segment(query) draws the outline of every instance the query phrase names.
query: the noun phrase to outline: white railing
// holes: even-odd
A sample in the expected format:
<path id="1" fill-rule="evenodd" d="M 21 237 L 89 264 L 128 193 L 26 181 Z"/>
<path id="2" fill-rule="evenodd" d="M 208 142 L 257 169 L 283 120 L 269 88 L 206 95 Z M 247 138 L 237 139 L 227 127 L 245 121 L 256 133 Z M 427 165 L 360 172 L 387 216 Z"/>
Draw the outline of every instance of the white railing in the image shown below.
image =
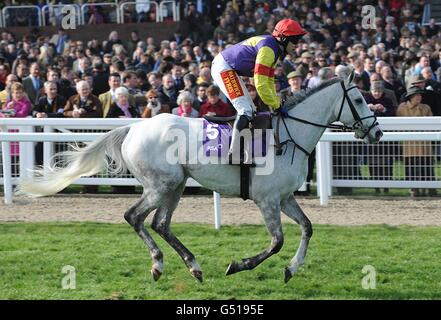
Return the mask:
<path id="1" fill-rule="evenodd" d="M 154 6 L 155 7 L 156 17 L 156 22 L 160 22 L 161 20 L 160 14 L 159 11 L 159 6 L 157 2 L 153 1 L 145 0 L 147 1 L 137 2 L 133 1 L 129 2 L 121 3 L 119 7 L 120 13 L 120 21 L 123 25 L 124 23 L 124 10 L 126 6 L 133 5 L 135 6 L 135 12 L 136 10 L 136 4 L 144 4 L 146 3 Z"/>
<path id="2" fill-rule="evenodd" d="M 320 204 L 326 205 L 332 193 L 332 187 L 357 187 L 380 188 L 441 188 L 441 179 L 438 177 L 429 181 L 418 181 L 403 179 L 394 179 L 390 176 L 386 177 L 374 177 L 370 179 L 349 173 L 347 177 L 343 178 L 334 177 L 335 164 L 333 162 L 333 149 L 338 148 L 338 143 L 361 144 L 360 140 L 354 139 L 354 133 L 346 132 L 334 132 L 326 131 L 317 146 L 316 152 L 317 170 L 317 193 L 320 198 Z M 440 157 L 441 129 L 441 117 L 421 117 L 417 118 L 407 117 L 393 117 L 389 118 L 377 118 L 384 132 L 385 130 L 381 143 L 392 143 L 391 146 L 400 146 L 402 141 L 425 141 L 429 147 L 435 142 L 436 150 L 434 156 Z M 352 154 L 342 154 L 347 157 L 356 156 Z M 359 164 L 348 164 L 348 166 L 354 165 L 358 168 Z M 397 156 L 396 154 L 393 155 L 384 155 L 386 157 Z M 333 143 L 337 143 L 337 147 L 332 145 Z M 383 155 L 378 155 L 379 159 Z"/>
<path id="3" fill-rule="evenodd" d="M 54 153 L 54 142 L 79 141 L 90 141 L 101 133 L 74 133 L 67 131 L 71 129 L 94 130 L 108 130 L 144 119 L 74 119 L 58 118 L 46 119 L 24 118 L 0 118 L 0 141 L 2 141 L 3 155 L 4 176 L 10 175 L 10 160 L 7 155 L 10 154 L 8 141 L 20 141 L 20 151 L 27 156 L 20 157 L 20 175 L 24 174 L 35 165 L 32 158 L 34 154 L 33 143 L 29 142 L 44 141 L 43 154 L 44 162 L 47 166 Z M 353 133 L 337 132 L 325 132 L 317 147 L 317 189 L 321 204 L 325 205 L 332 194 L 332 187 L 354 187 L 429 188 L 441 188 L 441 181 L 439 177 L 430 181 L 412 181 L 404 179 L 382 179 L 375 177 L 368 179 L 357 176 L 347 179 L 335 177 L 333 173 L 333 143 L 337 144 L 343 142 L 350 144 L 361 144 L 359 140 L 355 140 Z M 381 143 L 389 141 L 426 141 L 430 144 L 435 140 L 438 144 L 441 140 L 441 117 L 411 118 L 379 118 L 380 125 L 385 132 Z M 138 185 L 137 181 L 131 177 L 115 177 L 103 177 L 81 178 L 74 183 L 81 184 L 91 184 Z M 18 179 L 11 177 L 5 185 L 5 196 L 12 188 L 11 184 L 16 184 Z M 20 127 L 20 133 L 7 133 L 7 129 L 15 128 Z M 33 133 L 35 127 L 43 127 L 44 134 Z M 200 186 L 195 182 L 190 180 L 189 186 Z M 55 129 L 64 133 L 54 133 Z M 398 130 L 405 132 L 392 132 Z M 414 130 L 419 132 L 409 132 Z"/>
<path id="4" fill-rule="evenodd" d="M 24 118 L 0 118 L 0 137 L 2 154 L 3 170 L 3 178 L 1 181 L 4 187 L 4 200 L 5 204 L 11 204 L 13 197 L 13 185 L 18 184 L 18 177 L 13 178 L 11 167 L 11 157 L 10 142 L 19 142 L 20 153 L 27 156 L 20 156 L 20 178 L 28 174 L 30 169 L 34 168 L 34 142 L 43 142 L 43 159 L 45 165 L 48 165 L 54 153 L 53 142 L 85 142 L 92 141 L 104 133 L 80 133 L 64 132 L 68 129 L 95 129 L 108 130 L 139 121 L 143 121 L 143 119 L 68 119 L 56 118 L 46 119 Z M 89 178 L 80 178 L 73 182 L 73 184 L 87 185 L 132 185 L 137 186 L 141 184 L 133 177 L 118 178 L 87 177 Z M 221 226 L 221 217 L 220 194 L 213 192 L 215 223 L 215 228 L 218 230 Z M 186 184 L 187 187 L 199 187 L 202 186 L 193 179 L 189 178 Z M 35 127 L 43 127 L 43 132 L 35 133 Z M 8 132 L 9 129 L 19 129 L 21 132 Z M 60 133 L 52 132 L 56 129 L 64 131 Z"/>
<path id="5" fill-rule="evenodd" d="M 38 6 L 30 5 L 22 5 L 20 6 L 7 6 L 2 9 L 2 15 L 3 27 L 8 27 L 6 21 L 7 23 L 6 15 L 8 10 L 13 9 L 22 9 L 31 8 L 37 10 L 37 12 L 38 26 L 42 26 L 42 21 L 41 10 Z"/>

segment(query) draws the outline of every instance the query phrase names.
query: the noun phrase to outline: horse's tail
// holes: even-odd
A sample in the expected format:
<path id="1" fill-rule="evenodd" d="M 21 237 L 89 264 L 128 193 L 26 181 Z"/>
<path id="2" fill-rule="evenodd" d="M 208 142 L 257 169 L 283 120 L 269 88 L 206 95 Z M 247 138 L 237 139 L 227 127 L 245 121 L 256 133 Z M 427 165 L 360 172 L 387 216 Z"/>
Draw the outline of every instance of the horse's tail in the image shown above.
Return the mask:
<path id="1" fill-rule="evenodd" d="M 105 134 L 83 148 L 78 148 L 74 151 L 70 151 L 58 153 L 54 157 L 62 155 L 63 160 L 47 168 L 39 169 L 33 171 L 35 177 L 22 179 L 16 189 L 16 194 L 24 194 L 37 197 L 55 194 L 71 184 L 75 180 L 83 176 L 90 176 L 100 172 L 103 168 L 111 169 L 112 173 L 118 173 L 126 170 L 126 166 L 122 157 L 121 146 L 130 129 L 130 126 L 124 126 L 113 130 Z"/>

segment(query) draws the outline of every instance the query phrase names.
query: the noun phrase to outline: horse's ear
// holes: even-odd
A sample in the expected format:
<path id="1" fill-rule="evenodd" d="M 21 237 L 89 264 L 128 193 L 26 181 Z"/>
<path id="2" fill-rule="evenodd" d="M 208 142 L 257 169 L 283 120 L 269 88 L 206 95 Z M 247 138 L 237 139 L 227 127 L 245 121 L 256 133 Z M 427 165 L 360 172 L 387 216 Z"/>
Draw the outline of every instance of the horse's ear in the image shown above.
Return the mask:
<path id="1" fill-rule="evenodd" d="M 352 83 L 353 79 L 354 81 L 355 73 L 355 69 L 352 69 L 352 70 L 348 78 L 348 84 Z"/>

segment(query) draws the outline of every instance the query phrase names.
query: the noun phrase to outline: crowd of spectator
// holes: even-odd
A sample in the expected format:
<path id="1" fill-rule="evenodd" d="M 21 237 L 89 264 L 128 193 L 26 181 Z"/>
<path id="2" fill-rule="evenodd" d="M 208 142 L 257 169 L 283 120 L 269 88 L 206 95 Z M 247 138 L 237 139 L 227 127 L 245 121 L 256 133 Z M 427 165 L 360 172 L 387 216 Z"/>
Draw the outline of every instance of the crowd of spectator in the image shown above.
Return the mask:
<path id="1" fill-rule="evenodd" d="M 280 61 L 275 73 L 276 87 L 282 98 L 304 89 L 315 87 L 323 81 L 336 77 L 347 77 L 353 68 L 356 74 L 355 82 L 365 97 L 369 107 L 378 116 L 441 116 L 441 30 L 433 19 L 428 26 L 421 26 L 424 1 L 381 0 L 360 2 L 351 0 L 337 1 L 290 1 L 286 0 L 268 1 L 239 0 L 233 1 L 200 1 L 180 1 L 182 12 L 180 26 L 169 39 L 141 38 L 136 30 L 131 32 L 129 41 L 122 41 L 118 32 L 112 31 L 107 39 L 95 39 L 92 34 L 90 41 L 84 42 L 70 38 L 61 27 L 56 34 L 39 36 L 29 35 L 19 39 L 4 29 L 0 39 L 0 101 L 3 111 L 0 116 L 67 117 L 79 118 L 86 117 L 152 117 L 164 112 L 186 117 L 201 117 L 205 115 L 228 116 L 234 115 L 235 111 L 213 83 L 210 72 L 211 61 L 223 49 L 251 36 L 271 33 L 277 21 L 283 18 L 294 18 L 309 32 L 299 43 L 295 55 L 288 55 Z M 370 28 L 363 26 L 362 5 L 374 6 L 376 18 L 371 21 Z M 258 96 L 251 77 L 245 81 L 258 109 L 266 109 Z M 422 148 L 407 148 L 406 156 L 431 158 L 430 150 Z M 149 14 L 146 7 L 132 16 L 131 21 L 151 21 L 141 17 L 140 13 Z"/>

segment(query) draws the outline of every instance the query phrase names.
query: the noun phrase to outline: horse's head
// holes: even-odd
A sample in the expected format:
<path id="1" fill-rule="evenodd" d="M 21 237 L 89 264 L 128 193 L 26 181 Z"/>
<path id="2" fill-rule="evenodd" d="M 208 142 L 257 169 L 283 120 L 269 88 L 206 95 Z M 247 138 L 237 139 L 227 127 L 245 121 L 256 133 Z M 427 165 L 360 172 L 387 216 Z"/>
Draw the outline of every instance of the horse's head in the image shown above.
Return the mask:
<path id="1" fill-rule="evenodd" d="M 379 126 L 375 115 L 369 108 L 364 98 L 356 86 L 353 82 L 354 76 L 354 72 L 353 70 L 347 80 L 341 82 L 343 93 L 343 99 L 337 110 L 337 119 L 354 130 L 356 138 L 361 139 L 367 143 L 378 143 L 383 135 L 383 133 Z"/>

